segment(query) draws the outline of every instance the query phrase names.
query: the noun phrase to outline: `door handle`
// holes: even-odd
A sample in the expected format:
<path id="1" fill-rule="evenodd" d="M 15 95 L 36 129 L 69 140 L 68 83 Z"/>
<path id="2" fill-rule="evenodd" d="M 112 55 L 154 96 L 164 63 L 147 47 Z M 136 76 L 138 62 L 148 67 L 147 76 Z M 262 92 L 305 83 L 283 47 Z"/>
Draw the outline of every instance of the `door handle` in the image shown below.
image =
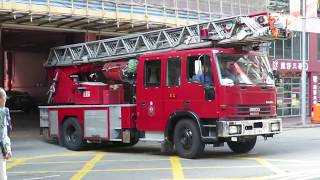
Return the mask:
<path id="1" fill-rule="evenodd" d="M 191 103 L 189 101 L 185 101 L 184 104 L 185 108 L 186 107 L 190 106 Z"/>
<path id="2" fill-rule="evenodd" d="M 146 102 L 144 100 L 142 103 L 141 101 L 141 106 L 144 107 L 146 106 Z"/>

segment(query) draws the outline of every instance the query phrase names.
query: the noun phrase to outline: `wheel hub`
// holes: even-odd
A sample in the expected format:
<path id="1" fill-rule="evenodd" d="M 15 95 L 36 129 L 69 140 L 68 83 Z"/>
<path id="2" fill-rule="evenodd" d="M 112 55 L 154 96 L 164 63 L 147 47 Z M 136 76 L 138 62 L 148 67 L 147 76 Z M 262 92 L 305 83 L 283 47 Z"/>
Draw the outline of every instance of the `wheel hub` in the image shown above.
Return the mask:
<path id="1" fill-rule="evenodd" d="M 192 132 L 189 128 L 185 128 L 182 134 L 181 133 L 181 137 L 180 141 L 184 148 L 186 149 L 190 149 L 192 146 Z"/>

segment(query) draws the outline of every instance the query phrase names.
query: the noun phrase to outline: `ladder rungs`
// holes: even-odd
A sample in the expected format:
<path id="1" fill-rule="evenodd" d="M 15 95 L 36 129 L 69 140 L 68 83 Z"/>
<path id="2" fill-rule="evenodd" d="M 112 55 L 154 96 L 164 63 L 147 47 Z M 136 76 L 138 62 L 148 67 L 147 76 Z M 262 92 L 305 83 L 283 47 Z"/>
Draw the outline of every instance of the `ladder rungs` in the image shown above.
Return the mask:
<path id="1" fill-rule="evenodd" d="M 271 28 L 267 22 L 264 24 L 259 24 L 255 17 L 243 16 L 234 16 L 236 17 L 225 18 L 182 27 L 172 28 L 125 36 L 89 42 L 52 48 L 45 66 L 49 67 L 56 66 L 65 66 L 79 64 L 84 64 L 94 62 L 103 62 L 117 59 L 129 58 L 144 53 L 148 53 L 158 51 L 165 51 L 182 46 L 187 49 L 202 42 L 200 35 L 200 29 L 207 29 L 209 34 L 209 40 L 214 42 L 215 47 L 225 47 L 227 44 L 229 48 L 241 46 L 247 46 L 258 45 L 265 42 L 269 42 L 275 39 L 271 33 Z M 278 28 L 279 32 L 286 32 L 281 34 L 287 35 L 287 29 L 283 28 Z M 266 22 L 267 20 L 267 14 L 258 15 L 261 16 L 266 16 Z M 277 37 L 282 39 L 288 37 Z"/>

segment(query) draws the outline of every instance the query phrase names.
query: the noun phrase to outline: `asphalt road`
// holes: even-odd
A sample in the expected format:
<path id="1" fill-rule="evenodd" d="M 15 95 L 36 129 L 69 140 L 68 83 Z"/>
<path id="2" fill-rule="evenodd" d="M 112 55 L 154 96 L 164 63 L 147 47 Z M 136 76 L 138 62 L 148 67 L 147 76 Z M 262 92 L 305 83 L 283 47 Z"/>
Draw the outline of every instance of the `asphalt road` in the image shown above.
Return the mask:
<path id="1" fill-rule="evenodd" d="M 227 146 L 223 147 L 215 148 L 211 146 L 206 146 L 204 155 L 200 158 L 191 160 L 177 157 L 176 154 L 162 154 L 160 151 L 160 144 L 154 143 L 138 143 L 136 146 L 119 148 L 107 146 L 90 146 L 84 151 L 76 152 L 68 150 L 54 143 L 44 141 L 38 136 L 37 122 L 23 123 L 27 119 L 35 119 L 36 115 L 29 115 L 19 114 L 15 116 L 15 121 L 22 121 L 17 124 L 16 129 L 13 135 L 13 147 L 14 159 L 8 162 L 8 170 L 9 180 L 62 179 L 114 179 L 118 180 L 123 179 L 137 180 L 150 179 L 228 179 L 278 179 L 283 180 L 290 179 L 320 179 L 320 173 L 319 169 L 320 161 L 320 127 L 284 129 L 283 133 L 265 141 L 259 137 L 256 147 L 248 154 L 236 154 L 230 151 Z"/>

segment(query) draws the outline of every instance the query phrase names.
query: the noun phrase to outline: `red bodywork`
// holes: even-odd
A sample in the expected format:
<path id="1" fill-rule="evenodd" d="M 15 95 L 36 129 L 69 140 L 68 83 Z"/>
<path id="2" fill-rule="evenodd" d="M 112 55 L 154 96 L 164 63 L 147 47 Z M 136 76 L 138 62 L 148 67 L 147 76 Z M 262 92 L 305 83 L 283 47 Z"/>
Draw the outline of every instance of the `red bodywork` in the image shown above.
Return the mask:
<path id="1" fill-rule="evenodd" d="M 176 112 L 181 110 L 193 112 L 199 117 L 203 119 L 210 118 L 231 118 L 238 119 L 254 117 L 272 117 L 276 116 L 276 96 L 274 87 L 234 86 L 222 86 L 219 81 L 216 64 L 214 58 L 214 52 L 219 50 L 219 53 L 234 54 L 252 53 L 256 55 L 256 52 L 252 52 L 238 51 L 230 49 L 215 49 L 210 48 L 206 49 L 201 49 L 181 51 L 174 51 L 167 53 L 145 55 L 140 57 L 137 75 L 137 126 L 140 131 L 164 131 L 171 116 Z M 206 100 L 204 87 L 198 83 L 193 83 L 188 81 L 186 75 L 186 69 L 187 65 L 186 60 L 188 56 L 200 55 L 205 54 L 210 55 L 212 62 L 213 81 L 215 92 L 215 98 L 212 100 Z M 144 68 L 145 61 L 161 60 L 161 81 L 160 88 L 145 88 L 143 84 Z M 167 59 L 173 57 L 181 57 L 181 85 L 176 87 L 169 87 L 165 85 L 166 73 L 166 63 Z M 250 112 L 250 107 L 259 107 L 264 113 L 264 115 L 258 115 Z"/>

